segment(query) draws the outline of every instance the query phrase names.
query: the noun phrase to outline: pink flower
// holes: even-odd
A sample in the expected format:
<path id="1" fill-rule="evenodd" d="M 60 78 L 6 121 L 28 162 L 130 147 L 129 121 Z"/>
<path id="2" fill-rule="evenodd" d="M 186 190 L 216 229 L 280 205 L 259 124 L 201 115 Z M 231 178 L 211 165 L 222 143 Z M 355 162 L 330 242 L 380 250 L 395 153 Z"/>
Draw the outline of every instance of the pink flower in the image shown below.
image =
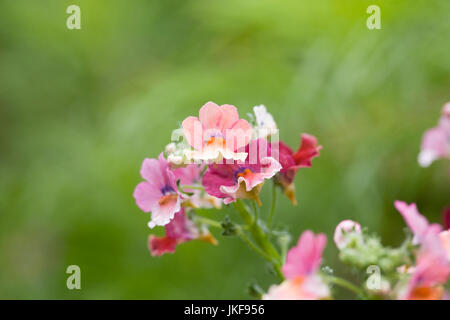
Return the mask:
<path id="1" fill-rule="evenodd" d="M 280 162 L 269 156 L 270 150 L 266 140 L 261 138 L 253 141 L 247 146 L 246 151 L 249 155 L 245 162 L 235 161 L 231 164 L 214 164 L 210 165 L 203 178 L 203 185 L 207 193 L 218 198 L 224 198 L 224 203 L 227 204 L 233 202 L 238 198 L 248 198 L 257 200 L 259 204 L 259 199 L 258 195 L 264 181 L 274 176 L 281 168 Z"/>
<path id="2" fill-rule="evenodd" d="M 277 155 L 282 166 L 282 170 L 277 175 L 277 181 L 284 191 L 285 194 L 295 206 L 297 203 L 295 196 L 295 188 L 293 182 L 296 174 L 299 168 L 308 167 L 312 167 L 312 159 L 318 156 L 322 146 L 318 146 L 317 140 L 314 136 L 307 134 L 301 134 L 301 144 L 296 153 L 293 153 L 292 149 L 284 143 L 280 141 L 278 147 L 279 154 Z"/>
<path id="3" fill-rule="evenodd" d="M 441 240 L 433 230 L 430 229 L 423 235 L 422 244 L 417 255 L 416 264 L 411 277 L 408 282 L 407 289 L 404 298 L 411 300 L 442 299 L 444 291 L 443 290 L 442 285 L 446 283 L 450 273 L 450 263 L 442 246 Z"/>
<path id="4" fill-rule="evenodd" d="M 282 268 L 282 272 L 287 279 L 279 285 L 271 286 L 267 294 L 262 298 L 270 300 L 277 299 L 285 300 L 292 299 L 324 299 L 330 296 L 329 288 L 318 275 L 318 271 L 321 263 L 323 250 L 326 244 L 326 236 L 322 234 L 313 235 L 315 234 L 307 229 L 300 237 L 297 246 L 289 250 L 287 257 L 286 262 Z"/>
<path id="5" fill-rule="evenodd" d="M 252 128 L 246 120 L 240 119 L 236 107 L 229 105 L 225 105 L 219 106 L 212 102 L 208 102 L 199 110 L 199 118 L 191 116 L 185 119 L 182 123 L 184 134 L 188 142 L 195 150 L 188 154 L 188 158 L 217 162 L 226 159 L 245 160 L 247 154 L 236 151 L 244 147 L 249 143 L 252 133 Z"/>
<path id="6" fill-rule="evenodd" d="M 433 232 L 436 234 L 440 232 L 442 228 L 439 224 L 429 224 L 428 220 L 422 215 L 418 212 L 417 207 L 415 203 L 408 205 L 407 203 L 400 201 L 395 201 L 394 205 L 403 217 L 406 223 L 413 233 L 414 234 L 414 238 L 413 242 L 417 243 L 421 243 L 423 238 L 427 232 Z"/>
<path id="7" fill-rule="evenodd" d="M 172 220 L 165 226 L 166 234 L 164 237 L 159 237 L 152 235 L 149 236 L 148 247 L 153 257 L 154 256 L 158 256 L 167 253 L 173 253 L 177 245 L 191 240 L 198 239 L 214 244 L 218 243 L 207 230 L 199 230 L 197 226 L 192 221 L 187 218 L 183 208 L 181 211 L 177 212 Z"/>
<path id="8" fill-rule="evenodd" d="M 423 167 L 428 167 L 434 161 L 441 158 L 450 158 L 450 102 L 445 104 L 443 108 L 442 115 L 437 126 L 426 131 L 422 138 L 421 151 L 418 158 L 419 164 Z"/>
<path id="9" fill-rule="evenodd" d="M 133 195 L 139 208 L 145 212 L 151 212 L 151 220 L 148 224 L 150 228 L 157 226 L 163 226 L 169 223 L 173 218 L 175 213 L 180 210 L 181 198 L 177 188 L 175 174 L 169 169 L 169 164 L 164 158 L 162 152 L 157 159 L 145 159 L 140 172 L 142 177 L 147 181 L 138 184 Z"/>
<path id="10" fill-rule="evenodd" d="M 354 232 L 361 233 L 361 228 L 360 224 L 354 221 L 350 220 L 342 220 L 337 226 L 334 233 L 334 241 L 336 245 L 339 249 L 342 249 L 348 244 L 346 239 L 344 235 L 345 233 Z"/>
<path id="11" fill-rule="evenodd" d="M 446 240 L 445 234 L 441 236 L 442 227 L 438 224 L 430 224 L 426 218 L 418 212 L 417 207 L 414 203 L 409 205 L 404 202 L 396 201 L 394 205 L 404 218 L 407 224 L 412 231 L 414 235 L 413 241 L 420 246 L 417 253 L 416 262 L 406 288 L 405 292 L 401 294 L 401 298 L 406 299 L 441 299 L 443 295 L 443 290 L 442 286 L 447 280 L 450 273 L 450 261 L 445 248 Z"/>

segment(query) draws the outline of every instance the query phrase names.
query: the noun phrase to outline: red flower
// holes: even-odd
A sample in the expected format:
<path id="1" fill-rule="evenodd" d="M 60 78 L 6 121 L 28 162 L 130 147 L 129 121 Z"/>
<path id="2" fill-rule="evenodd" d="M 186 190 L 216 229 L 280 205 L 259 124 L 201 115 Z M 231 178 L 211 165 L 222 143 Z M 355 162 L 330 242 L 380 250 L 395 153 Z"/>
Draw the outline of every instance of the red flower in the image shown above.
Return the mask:
<path id="1" fill-rule="evenodd" d="M 304 167 L 312 167 L 312 159 L 319 156 L 319 152 L 322 148 L 322 146 L 318 145 L 317 140 L 314 136 L 307 134 L 301 134 L 301 145 L 295 154 L 291 148 L 281 141 L 279 143 L 279 161 L 282 166 L 281 170 L 277 175 L 277 182 L 284 191 L 285 194 L 295 206 L 297 203 L 295 196 L 295 187 L 293 182 L 298 169 Z"/>

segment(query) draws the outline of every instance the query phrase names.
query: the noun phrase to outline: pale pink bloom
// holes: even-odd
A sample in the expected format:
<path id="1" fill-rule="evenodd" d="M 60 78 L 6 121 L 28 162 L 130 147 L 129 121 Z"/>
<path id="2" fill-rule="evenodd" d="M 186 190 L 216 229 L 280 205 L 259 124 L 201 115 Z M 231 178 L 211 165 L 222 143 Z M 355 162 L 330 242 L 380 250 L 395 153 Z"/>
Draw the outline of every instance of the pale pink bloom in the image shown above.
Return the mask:
<path id="1" fill-rule="evenodd" d="M 421 243 L 424 236 L 428 231 L 433 232 L 436 234 L 440 232 L 442 228 L 439 224 L 430 224 L 426 218 L 418 212 L 417 207 L 415 203 L 408 205 L 407 203 L 400 201 L 395 201 L 394 205 L 403 217 L 406 223 L 413 233 L 414 237 L 413 242 L 416 243 Z"/>
<path id="2" fill-rule="evenodd" d="M 261 298 L 264 300 L 311 300 L 326 299 L 330 297 L 330 291 L 328 287 L 318 275 L 313 275 L 308 277 L 298 277 L 292 280 L 284 280 L 281 284 L 277 285 L 272 285 L 269 289 L 267 293 Z"/>
<path id="3" fill-rule="evenodd" d="M 420 245 L 416 257 L 416 265 L 410 270 L 411 276 L 405 289 L 400 295 L 400 299 L 441 299 L 443 294 L 442 286 L 447 280 L 450 273 L 450 260 L 448 260 L 447 254 L 442 242 L 440 235 L 442 228 L 439 224 L 430 224 L 426 218 L 418 212 L 416 205 L 414 203 L 409 205 L 404 202 L 396 201 L 394 205 L 404 218 L 407 224 L 414 234 L 414 242 Z"/>
<path id="4" fill-rule="evenodd" d="M 189 159 L 211 161 L 217 162 L 226 159 L 245 160 L 247 154 L 243 152 L 236 152 L 248 144 L 252 135 L 252 128 L 246 120 L 240 119 L 236 107 L 229 105 L 225 105 L 219 106 L 212 102 L 208 102 L 199 110 L 199 118 L 191 116 L 185 119 L 182 123 L 184 134 L 188 142 L 195 150 L 187 153 Z"/>
<path id="5" fill-rule="evenodd" d="M 423 300 L 428 299 L 435 300 L 442 299 L 444 291 L 443 290 L 442 285 L 446 283 L 450 274 L 450 262 L 447 257 L 446 253 L 442 246 L 440 238 L 433 229 L 428 229 L 422 237 L 422 243 L 416 258 L 416 265 L 411 277 L 408 282 L 406 290 L 401 298 L 413 300 Z"/>
<path id="6" fill-rule="evenodd" d="M 175 251 L 176 245 L 185 242 L 196 239 L 199 239 L 214 244 L 218 243 L 206 229 L 199 230 L 197 226 L 192 221 L 187 218 L 183 208 L 181 211 L 177 212 L 172 220 L 165 227 L 166 233 L 164 237 L 159 237 L 152 235 L 149 236 L 148 247 L 152 256 L 158 256 L 167 253 L 172 253 Z"/>
<path id="7" fill-rule="evenodd" d="M 426 131 L 422 138 L 421 151 L 418 158 L 419 164 L 423 167 L 428 167 L 434 161 L 441 158 L 450 158 L 450 102 L 445 104 L 443 108 L 442 115 L 437 126 Z"/>
<path id="8" fill-rule="evenodd" d="M 339 249 L 342 249 L 348 244 L 344 234 L 350 232 L 354 232 L 361 233 L 361 228 L 360 224 L 354 221 L 350 220 L 342 220 L 337 226 L 334 233 L 334 241 L 336 245 Z"/>
<path id="9" fill-rule="evenodd" d="M 300 237 L 297 245 L 289 250 L 286 261 L 282 268 L 282 272 L 287 279 L 279 285 L 272 285 L 267 294 L 263 296 L 263 299 L 279 299 L 283 300 L 296 299 L 324 299 L 330 297 L 330 292 L 328 287 L 323 281 L 318 274 L 322 258 L 322 254 L 326 243 L 326 236 L 323 234 L 314 235 L 312 231 L 306 230 Z"/>
<path id="10" fill-rule="evenodd" d="M 280 162 L 267 155 L 270 154 L 270 148 L 266 140 L 262 139 L 253 140 L 246 148 L 247 153 L 251 150 L 250 155 L 244 162 L 234 161 L 233 164 L 211 164 L 203 177 L 203 185 L 207 193 L 213 196 L 224 199 L 224 203 L 227 204 L 236 201 L 237 198 L 249 198 L 259 201 L 258 195 L 264 181 L 273 177 L 281 168 Z"/>
<path id="11" fill-rule="evenodd" d="M 133 195 L 139 208 L 145 212 L 151 212 L 151 220 L 148 224 L 150 228 L 157 226 L 163 226 L 169 223 L 173 218 L 175 213 L 180 210 L 181 198 L 177 188 L 175 174 L 169 169 L 169 164 L 164 158 L 162 152 L 157 159 L 145 159 L 140 172 L 142 177 L 147 181 L 138 184 Z"/>

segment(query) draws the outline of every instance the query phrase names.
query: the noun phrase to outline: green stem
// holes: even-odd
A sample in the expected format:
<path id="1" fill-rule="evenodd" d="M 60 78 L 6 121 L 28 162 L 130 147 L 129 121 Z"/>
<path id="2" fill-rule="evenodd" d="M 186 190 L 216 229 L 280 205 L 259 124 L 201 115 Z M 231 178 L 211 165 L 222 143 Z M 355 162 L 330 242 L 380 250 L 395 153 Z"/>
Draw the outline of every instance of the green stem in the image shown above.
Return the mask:
<path id="1" fill-rule="evenodd" d="M 325 279 L 329 282 L 337 285 L 347 289 L 348 290 L 353 292 L 358 295 L 362 295 L 362 290 L 357 287 L 350 282 L 342 278 L 334 276 L 326 276 Z"/>
<path id="2" fill-rule="evenodd" d="M 281 271 L 281 258 L 278 252 L 270 241 L 267 235 L 256 222 L 256 221 L 242 200 L 238 199 L 234 204 L 235 208 L 247 226 L 251 236 L 256 243 L 256 245 L 251 242 L 251 246 L 248 242 L 247 244 L 253 249 L 258 248 L 258 253 L 263 252 L 266 258 L 273 266 L 281 281 L 284 279 L 283 275 Z"/>
<path id="3" fill-rule="evenodd" d="M 246 244 L 257 253 L 263 257 L 265 259 L 270 262 L 273 262 L 273 259 L 253 243 L 250 240 L 244 232 L 239 227 L 238 232 L 239 235 Z"/>
<path id="4" fill-rule="evenodd" d="M 257 223 L 258 221 L 258 210 L 256 202 L 256 200 L 251 201 L 252 203 L 254 214 L 254 223 Z"/>
<path id="5" fill-rule="evenodd" d="M 269 229 L 270 230 L 274 214 L 276 206 L 277 195 L 276 184 L 273 180 L 272 189 L 272 201 L 271 210 L 268 218 L 267 225 Z"/>
<path id="6" fill-rule="evenodd" d="M 211 226 L 213 227 L 222 229 L 222 227 L 221 222 L 211 219 L 204 217 L 199 216 L 195 216 L 195 220 L 201 223 L 208 224 L 206 225 Z"/>

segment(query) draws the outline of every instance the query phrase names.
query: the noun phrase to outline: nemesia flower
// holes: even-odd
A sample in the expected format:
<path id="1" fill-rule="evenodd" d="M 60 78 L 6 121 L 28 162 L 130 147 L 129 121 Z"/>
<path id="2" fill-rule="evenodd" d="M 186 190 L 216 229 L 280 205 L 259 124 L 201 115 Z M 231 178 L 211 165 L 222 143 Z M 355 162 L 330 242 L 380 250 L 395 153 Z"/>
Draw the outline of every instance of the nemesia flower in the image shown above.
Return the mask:
<path id="1" fill-rule="evenodd" d="M 411 277 L 408 282 L 406 291 L 401 298 L 412 300 L 438 300 L 443 298 L 444 290 L 442 285 L 446 283 L 450 273 L 450 263 L 442 246 L 440 239 L 432 232 L 427 232 L 424 236 L 422 245 L 417 255 L 416 265 L 413 270 Z"/>
<path id="2" fill-rule="evenodd" d="M 262 298 L 266 300 L 281 300 L 296 299 L 300 300 L 323 299 L 330 297 L 330 292 L 328 286 L 323 282 L 318 273 L 322 258 L 322 254 L 326 243 L 326 236 L 323 234 L 314 235 L 312 231 L 306 230 L 300 237 L 296 247 L 289 250 L 286 261 L 282 268 L 283 275 L 287 278 L 279 285 L 274 285 L 270 287 L 268 292 Z"/>
<path id="3" fill-rule="evenodd" d="M 299 168 L 308 167 L 312 167 L 312 159 L 319 156 L 319 152 L 322 148 L 322 146 L 318 145 L 317 140 L 314 136 L 307 134 L 301 134 L 301 145 L 295 154 L 291 148 L 284 143 L 280 141 L 278 147 L 279 154 L 278 157 L 282 167 L 282 169 L 276 178 L 278 183 L 283 189 L 285 194 L 295 206 L 297 203 L 295 196 L 295 187 L 293 183 L 296 174 Z"/>
<path id="4" fill-rule="evenodd" d="M 158 237 L 153 235 L 149 235 L 148 246 L 149 250 L 152 256 L 159 256 L 168 253 L 173 253 L 177 245 L 181 243 L 196 239 L 198 239 L 215 245 L 217 242 L 211 234 L 205 229 L 199 229 L 195 224 L 195 223 L 188 219 L 185 214 L 184 209 L 181 209 L 181 211 L 177 212 L 172 220 L 165 227 L 166 235 L 162 237 Z"/>
<path id="5" fill-rule="evenodd" d="M 162 152 L 157 159 L 145 159 L 140 170 L 141 175 L 146 181 L 138 184 L 134 191 L 133 195 L 139 208 L 145 212 L 151 212 L 151 221 L 147 224 L 151 229 L 155 226 L 163 226 L 169 223 L 173 218 L 175 213 L 179 211 L 181 206 L 181 195 L 177 188 L 175 174 L 169 169 L 169 164 L 164 158 Z"/>
<path id="6" fill-rule="evenodd" d="M 258 195 L 264 181 L 273 177 L 281 168 L 280 163 L 272 157 L 268 156 L 270 153 L 270 147 L 265 139 L 258 139 L 252 141 L 246 148 L 246 152 L 250 154 L 244 162 L 235 161 L 231 164 L 211 164 L 203 177 L 203 185 L 207 193 L 218 198 L 223 198 L 225 205 L 233 202 L 238 198 L 254 199 L 260 204 Z"/>
<path id="7" fill-rule="evenodd" d="M 247 154 L 242 152 L 237 152 L 237 150 L 244 148 L 250 141 L 252 133 L 252 128 L 246 120 L 240 119 L 236 107 L 229 105 L 225 105 L 219 106 L 212 102 L 208 102 L 199 110 L 199 118 L 190 116 L 181 123 L 184 130 L 184 134 L 188 142 L 195 150 L 187 153 L 188 158 L 199 160 L 218 162 L 224 159 L 245 160 Z"/>
<path id="8" fill-rule="evenodd" d="M 447 280 L 450 273 L 450 261 L 447 253 L 445 249 L 445 238 L 443 242 L 441 235 L 442 227 L 438 224 L 430 224 L 427 219 L 418 212 L 417 207 L 414 203 L 409 205 L 401 201 L 396 201 L 394 205 L 404 218 L 407 224 L 414 234 L 413 242 L 420 245 L 417 253 L 416 264 L 409 272 L 411 275 L 405 290 L 400 294 L 400 298 L 405 299 L 419 300 L 430 299 L 434 300 L 442 298 L 444 292 L 442 286 Z"/>
<path id="9" fill-rule="evenodd" d="M 276 133 L 278 131 L 277 126 L 274 120 L 272 115 L 268 112 L 267 111 L 265 106 L 264 105 L 254 106 L 253 109 L 255 114 L 256 120 L 256 132 L 257 138 L 266 138 L 271 135 Z"/>
<path id="10" fill-rule="evenodd" d="M 348 240 L 345 239 L 344 233 L 353 232 L 361 233 L 361 228 L 360 224 L 354 221 L 350 220 L 342 220 L 337 226 L 334 233 L 334 241 L 337 247 L 340 249 L 344 248 L 347 244 Z"/>
<path id="11" fill-rule="evenodd" d="M 442 115 L 437 126 L 426 131 L 422 138 L 421 151 L 419 155 L 418 160 L 419 164 L 423 167 L 428 167 L 433 162 L 438 159 L 443 158 L 450 158 L 450 102 L 445 104 L 442 111 Z"/>

